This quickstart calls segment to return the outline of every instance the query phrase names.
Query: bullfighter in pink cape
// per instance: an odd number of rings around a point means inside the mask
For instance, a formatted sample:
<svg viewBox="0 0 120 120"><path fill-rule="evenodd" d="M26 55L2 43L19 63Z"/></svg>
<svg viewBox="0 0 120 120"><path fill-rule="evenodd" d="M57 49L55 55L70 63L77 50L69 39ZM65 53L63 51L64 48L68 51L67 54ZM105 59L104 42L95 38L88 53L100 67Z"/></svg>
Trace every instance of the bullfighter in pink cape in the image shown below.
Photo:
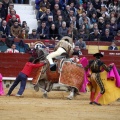
<svg viewBox="0 0 120 120"><path fill-rule="evenodd" d="M4 95L4 90L2 80L2 74L0 72L0 96L3 95Z"/></svg>

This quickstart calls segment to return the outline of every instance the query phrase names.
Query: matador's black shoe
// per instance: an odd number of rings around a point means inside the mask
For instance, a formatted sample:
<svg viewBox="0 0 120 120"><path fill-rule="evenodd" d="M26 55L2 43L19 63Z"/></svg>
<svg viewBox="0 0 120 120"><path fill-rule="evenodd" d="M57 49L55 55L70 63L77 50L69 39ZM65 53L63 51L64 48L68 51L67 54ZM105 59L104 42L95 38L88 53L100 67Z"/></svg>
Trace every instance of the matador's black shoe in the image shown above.
<svg viewBox="0 0 120 120"><path fill-rule="evenodd" d="M92 105L94 103L92 102L88 103Z"/></svg>
<svg viewBox="0 0 120 120"><path fill-rule="evenodd" d="M94 101L95 102L91 103L99 106L103 106L101 104Z"/></svg>

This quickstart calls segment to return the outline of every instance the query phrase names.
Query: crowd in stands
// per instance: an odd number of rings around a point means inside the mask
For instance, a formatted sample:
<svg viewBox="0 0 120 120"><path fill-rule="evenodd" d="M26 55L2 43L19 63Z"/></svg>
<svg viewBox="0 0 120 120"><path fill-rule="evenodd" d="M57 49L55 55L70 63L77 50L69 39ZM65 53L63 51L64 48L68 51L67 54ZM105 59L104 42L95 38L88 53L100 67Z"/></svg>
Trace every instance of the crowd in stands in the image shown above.
<svg viewBox="0 0 120 120"><path fill-rule="evenodd" d="M73 38L75 45L76 49L78 46L80 50L82 49L86 49L86 45L85 41L105 41L109 42L118 41L120 40L120 0L35 0L35 7L37 11L36 16L36 21L38 22L38 26L37 28L32 30L32 33L29 33L29 26L27 26L27 22L25 21L24 20L21 24L21 20L19 14L14 8L14 5L12 0L2 0L0 3L0 38L7 38L9 37L23 39L38 39L45 40L47 39L56 41L60 40L63 36L68 36ZM19 2L23 4L24 0L20 0ZM18 4L18 0L16 0L13 2Z"/></svg>

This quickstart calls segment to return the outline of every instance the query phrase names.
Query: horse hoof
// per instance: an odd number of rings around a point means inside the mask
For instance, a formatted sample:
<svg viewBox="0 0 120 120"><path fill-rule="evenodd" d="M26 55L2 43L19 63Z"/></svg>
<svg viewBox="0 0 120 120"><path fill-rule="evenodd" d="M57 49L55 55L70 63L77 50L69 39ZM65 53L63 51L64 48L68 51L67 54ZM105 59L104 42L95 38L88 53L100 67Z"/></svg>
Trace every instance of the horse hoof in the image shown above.
<svg viewBox="0 0 120 120"><path fill-rule="evenodd" d="M48 98L47 94L43 94L43 98Z"/></svg>
<svg viewBox="0 0 120 120"><path fill-rule="evenodd" d="M36 85L35 84L34 89L37 93L39 91L39 87Z"/></svg>
<svg viewBox="0 0 120 120"><path fill-rule="evenodd" d="M67 98L68 100L72 100L74 98L72 96L68 96Z"/></svg>

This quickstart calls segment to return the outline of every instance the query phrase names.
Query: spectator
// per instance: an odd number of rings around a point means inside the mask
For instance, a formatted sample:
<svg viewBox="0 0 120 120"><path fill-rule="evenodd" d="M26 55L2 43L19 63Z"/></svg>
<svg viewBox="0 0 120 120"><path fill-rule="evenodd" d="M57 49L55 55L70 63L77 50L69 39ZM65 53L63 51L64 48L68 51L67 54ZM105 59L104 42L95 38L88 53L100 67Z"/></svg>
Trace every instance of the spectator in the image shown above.
<svg viewBox="0 0 120 120"><path fill-rule="evenodd" d="M110 25L113 30L114 33L112 34L116 35L117 27L116 18L112 17L110 20Z"/></svg>
<svg viewBox="0 0 120 120"><path fill-rule="evenodd" d="M105 25L104 18L103 17L99 17L98 22L98 29L100 30L100 34L101 33Z"/></svg>
<svg viewBox="0 0 120 120"><path fill-rule="evenodd" d="M90 22L91 24L96 23L97 23L98 20L96 15L97 14L93 13L91 19L90 17Z"/></svg>
<svg viewBox="0 0 120 120"><path fill-rule="evenodd" d="M88 8L87 11L87 15L90 19L92 16L92 15L97 13L95 8L94 8L92 3L90 3Z"/></svg>
<svg viewBox="0 0 120 120"><path fill-rule="evenodd" d="M37 33L37 30L35 29L33 29L31 34L29 34L29 39L40 39L40 37Z"/></svg>
<svg viewBox="0 0 120 120"><path fill-rule="evenodd" d="M115 41L120 41L120 29L119 31L118 29L117 34L114 38Z"/></svg>
<svg viewBox="0 0 120 120"><path fill-rule="evenodd" d="M84 42L82 37L78 38L80 39L75 43L75 46L79 46L80 49L83 50L81 49L86 49L86 45L85 40Z"/></svg>
<svg viewBox="0 0 120 120"><path fill-rule="evenodd" d="M55 24L57 28L60 28L62 26L63 18L61 15L59 16L58 17L58 21L55 21Z"/></svg>
<svg viewBox="0 0 120 120"><path fill-rule="evenodd" d="M72 23L71 21L70 26L68 29L68 36L73 38L74 41L78 40L77 39L78 31L77 33L77 29L78 28L74 27L73 21Z"/></svg>
<svg viewBox="0 0 120 120"><path fill-rule="evenodd" d="M49 37L49 30L46 25L46 22L43 21L40 27L37 28L37 32L40 36L40 39L48 39Z"/></svg>
<svg viewBox="0 0 120 120"><path fill-rule="evenodd" d="M78 32L78 34L77 39L82 37L83 39L83 41L88 41L89 39L89 35L86 34L84 30L85 29L80 29Z"/></svg>
<svg viewBox="0 0 120 120"><path fill-rule="evenodd" d="M98 29L98 24L96 23L94 23L92 28L90 29L90 33L95 31L94 30L94 29Z"/></svg>
<svg viewBox="0 0 120 120"><path fill-rule="evenodd" d="M6 17L5 16L5 20L6 18L8 14L8 7L10 3L13 3L12 0L2 0L3 4L3 7L5 10Z"/></svg>
<svg viewBox="0 0 120 120"><path fill-rule="evenodd" d="M2 20L5 20L6 17L6 12L5 12L5 9L3 8L3 3L2 2L0 2L0 23L2 22ZM1 24L0 25L1 25Z"/></svg>
<svg viewBox="0 0 120 120"><path fill-rule="evenodd" d="M14 4L12 3L10 3L8 8L9 8L8 13L8 15L13 8L14 10Z"/></svg>
<svg viewBox="0 0 120 120"><path fill-rule="evenodd" d="M101 35L100 41L101 39L101 41L112 42L114 39L112 35L110 35L110 31L111 30L107 29L105 30L105 34Z"/></svg>
<svg viewBox="0 0 120 120"><path fill-rule="evenodd" d="M58 32L59 32L60 39L65 36L67 36L68 30L68 28L66 26L66 22L64 20L62 23L62 26L60 27Z"/></svg>
<svg viewBox="0 0 120 120"><path fill-rule="evenodd" d="M80 4L77 10L77 14L78 18L81 17L83 11L85 11L82 4Z"/></svg>
<svg viewBox="0 0 120 120"><path fill-rule="evenodd" d="M98 29L94 29L94 32L90 33L89 40L92 41L100 41L100 34Z"/></svg>
<svg viewBox="0 0 120 120"><path fill-rule="evenodd" d="M7 23L4 19L2 22L2 25L0 27L0 33L2 38L8 38L6 37L10 36L10 29L8 25L7 27Z"/></svg>
<svg viewBox="0 0 120 120"><path fill-rule="evenodd" d="M21 31L21 32L18 36L18 38L23 39L28 39L28 33L26 33L26 31L23 27Z"/></svg>
<svg viewBox="0 0 120 120"><path fill-rule="evenodd" d="M45 8L50 8L50 2L49 4L48 0L42 0L40 3L40 8L44 5L47 7Z"/></svg>
<svg viewBox="0 0 120 120"><path fill-rule="evenodd" d="M16 15L16 12L13 8L11 11L10 9L10 14L7 15L6 21L8 22L12 17L12 15L15 15L19 23L22 21L20 21L20 17L17 13Z"/></svg>
<svg viewBox="0 0 120 120"><path fill-rule="evenodd" d="M70 8L69 4L68 6L67 4L64 11L63 10L65 17L66 15L66 18L69 16Z"/></svg>
<svg viewBox="0 0 120 120"><path fill-rule="evenodd" d="M40 2L43 0L35 0L35 7L37 11L40 10Z"/></svg>
<svg viewBox="0 0 120 120"><path fill-rule="evenodd" d="M58 4L56 4L55 3L54 8L55 9L51 10L53 14L53 17L57 15L57 10L59 10L60 9Z"/></svg>
<svg viewBox="0 0 120 120"><path fill-rule="evenodd" d="M50 10L52 11L54 8L57 3L59 9L62 9L62 4L61 6L60 0L53 0L51 3Z"/></svg>
<svg viewBox="0 0 120 120"><path fill-rule="evenodd" d="M49 28L49 39L53 40L57 40L59 38L58 29L54 23L50 25L52 26Z"/></svg>
<svg viewBox="0 0 120 120"><path fill-rule="evenodd" d="M63 14L61 10L57 10L56 13L56 15L54 17L54 21L57 21L58 20L58 16L60 16L60 14L63 18L63 20L65 16Z"/></svg>
<svg viewBox="0 0 120 120"><path fill-rule="evenodd" d="M37 13L36 18L38 22L47 21L46 12L46 5L43 5L43 7L42 5L40 9Z"/></svg>
<svg viewBox="0 0 120 120"><path fill-rule="evenodd" d="M14 44L12 44L11 48L9 48L4 52L7 53L18 53L20 52L16 49L16 45Z"/></svg>
<svg viewBox="0 0 120 120"><path fill-rule="evenodd" d="M21 26L24 30L25 28L26 33L28 34L29 33L29 29L31 29L27 26L27 22L25 21L23 21Z"/></svg>
<svg viewBox="0 0 120 120"><path fill-rule="evenodd" d="M19 36L21 32L21 28L18 23L18 21L14 21L14 25L11 26L11 31L10 29L11 33L11 36L15 38L19 38L17 37Z"/></svg>
<svg viewBox="0 0 120 120"><path fill-rule="evenodd" d="M54 24L53 20L53 16L48 16L48 21L47 19L46 25L49 29L51 25L53 22Z"/></svg>
<svg viewBox="0 0 120 120"><path fill-rule="evenodd" d="M15 15L12 15L12 17L8 22L7 24L10 28L13 24L14 26L14 21L18 21L19 25L21 25L21 24L18 20Z"/></svg>
<svg viewBox="0 0 120 120"><path fill-rule="evenodd" d="M109 45L108 50L118 50L118 48L115 43L116 42L112 42L110 46Z"/></svg>
<svg viewBox="0 0 120 120"><path fill-rule="evenodd" d="M80 47L75 45L74 52L77 52L79 56L83 54L82 53Z"/></svg>

